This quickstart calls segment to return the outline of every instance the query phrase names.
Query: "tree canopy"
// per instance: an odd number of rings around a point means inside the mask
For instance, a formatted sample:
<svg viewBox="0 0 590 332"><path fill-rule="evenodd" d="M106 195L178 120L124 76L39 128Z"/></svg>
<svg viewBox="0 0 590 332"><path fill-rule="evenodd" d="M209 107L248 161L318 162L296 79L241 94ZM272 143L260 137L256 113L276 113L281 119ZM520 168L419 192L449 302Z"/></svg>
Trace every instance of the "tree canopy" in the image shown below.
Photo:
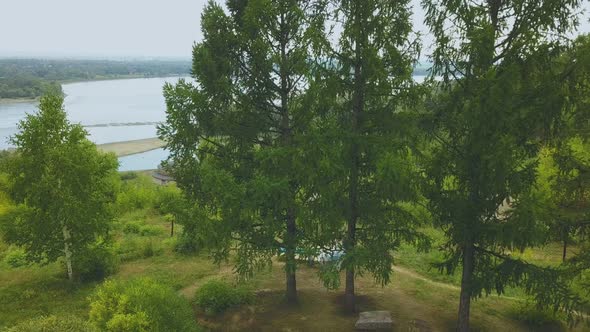
<svg viewBox="0 0 590 332"><path fill-rule="evenodd" d="M419 199L419 176L412 150L418 146L411 141L418 136L412 130L416 118L412 103L412 98L418 98L419 89L411 77L419 55L418 38L412 34L409 1L372 1L334 1L332 10L327 13L330 22L337 22L341 32L334 35L326 50L325 62L320 70L322 79L320 100L315 116L313 142L307 149L316 171L310 179L310 191L315 197L309 202L310 217L318 224L316 230L319 247L344 250L341 260L325 266L322 276L326 284L332 287L339 286L340 269L346 270L345 293L347 310L353 312L355 308L355 275L370 272L380 284L389 283L394 260L393 252L404 241L413 243L418 240L425 245L428 241L416 231L420 221L412 214L411 205Z"/></svg>
<svg viewBox="0 0 590 332"><path fill-rule="evenodd" d="M167 121L160 129L160 137L166 141L173 163L173 173L180 186L206 212L199 216L211 229L215 254L218 259L227 258L231 248L236 250L236 270L240 276L249 276L258 268L269 265L273 256L282 252L286 258L286 297L291 302L296 301L296 251L305 233L301 228L301 214L305 198L304 182L312 170L301 161L302 149L312 117L310 105L312 101L314 52L324 40L320 2L292 0L286 1L254 0L249 2L227 1L228 15L221 6L211 2L205 7L201 22L204 38L193 50L193 77L198 85L182 82L175 86L167 85L164 92L167 103Z"/></svg>
<svg viewBox="0 0 590 332"><path fill-rule="evenodd" d="M59 95L47 95L41 99L38 113L29 115L18 124L19 131L11 140L16 148L14 155L9 161L7 166L9 193L17 207L11 214L5 226L5 237L7 241L23 247L33 261L53 261L60 257L65 257L70 279L74 278L75 272L72 260L78 255L83 255L84 250L99 237L106 238L112 216L110 205L115 199L115 193L118 163L114 155L99 152L94 144L87 139L87 133L79 124L70 124L63 108L63 97Z"/></svg>
<svg viewBox="0 0 590 332"><path fill-rule="evenodd" d="M577 301L562 284L563 275L557 269L536 267L511 256L509 251L543 244L545 224L539 214L538 202L532 193L537 173L537 157L541 148L546 145L561 114L569 109L568 97L562 88L570 77L572 68L560 66L561 56L567 47L566 35L574 25L579 1L556 1L540 4L528 1L480 1L472 3L441 0L425 2L427 13L426 22L436 38L432 75L442 77L442 83L435 83L434 96L428 106L433 110L430 121L432 137L437 143L433 150L428 173L432 181L428 197L436 222L449 238L446 246L447 260L439 266L450 272L462 268L462 278L458 325L460 331L468 331L470 299L494 291L502 293L508 285L521 285L542 304L569 309Z"/></svg>

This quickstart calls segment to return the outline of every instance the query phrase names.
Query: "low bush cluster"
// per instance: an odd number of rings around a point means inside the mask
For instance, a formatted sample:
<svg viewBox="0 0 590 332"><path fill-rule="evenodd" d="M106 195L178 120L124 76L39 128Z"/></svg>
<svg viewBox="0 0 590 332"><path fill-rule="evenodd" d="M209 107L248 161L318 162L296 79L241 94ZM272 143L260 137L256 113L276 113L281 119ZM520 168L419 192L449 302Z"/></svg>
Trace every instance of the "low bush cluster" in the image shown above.
<svg viewBox="0 0 590 332"><path fill-rule="evenodd" d="M130 222L125 224L123 228L123 232L127 234L137 234L143 236L157 236L163 234L163 228L153 225L145 225L139 222Z"/></svg>
<svg viewBox="0 0 590 332"><path fill-rule="evenodd" d="M129 222L125 224L123 228L123 232L127 234L139 234L141 226L142 225L138 222Z"/></svg>
<svg viewBox="0 0 590 332"><path fill-rule="evenodd" d="M128 236L130 235L124 237L122 242L116 245L116 252L118 256L121 261L131 261L136 259L145 258L161 255L164 251L164 250L160 242L155 242L151 239L137 236Z"/></svg>
<svg viewBox="0 0 590 332"><path fill-rule="evenodd" d="M156 203L158 195L158 190L156 185L147 175L139 175L134 178L123 182L117 197L117 207L120 212L127 212L129 211L154 207Z"/></svg>
<svg viewBox="0 0 590 332"><path fill-rule="evenodd" d="M148 278L141 278L128 281L117 281L109 280L100 286L90 299L90 322L101 331L115 331L119 332L136 331L171 331L186 332L198 330L191 307L189 302L175 292L172 288Z"/></svg>
<svg viewBox="0 0 590 332"><path fill-rule="evenodd" d="M153 241L149 241L143 242L141 249L141 253L143 258L154 257L152 256L157 256L163 253L163 249L158 245L155 245Z"/></svg>
<svg viewBox="0 0 590 332"><path fill-rule="evenodd" d="M3 260L7 265L13 268L16 268L24 266L27 266L31 263L27 259L25 250L14 246L10 246L6 251Z"/></svg>
<svg viewBox="0 0 590 332"><path fill-rule="evenodd" d="M99 242L87 248L85 252L78 255L73 255L73 262L78 279L83 282L101 280L116 272L119 261L112 247L107 244L102 242Z"/></svg>
<svg viewBox="0 0 590 332"><path fill-rule="evenodd" d="M196 292L195 300L196 304L208 314L217 314L222 312L233 306L252 303L254 298L252 290L242 285L235 286L223 281L216 280L212 280L201 286Z"/></svg>

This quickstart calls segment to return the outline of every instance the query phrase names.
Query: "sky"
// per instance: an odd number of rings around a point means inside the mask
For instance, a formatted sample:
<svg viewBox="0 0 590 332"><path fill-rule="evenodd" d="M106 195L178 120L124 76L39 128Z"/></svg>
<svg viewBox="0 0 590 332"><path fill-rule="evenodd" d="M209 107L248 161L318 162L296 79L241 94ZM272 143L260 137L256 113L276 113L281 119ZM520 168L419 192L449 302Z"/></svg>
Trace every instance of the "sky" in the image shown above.
<svg viewBox="0 0 590 332"><path fill-rule="evenodd" d="M150 58L161 57L190 59L193 42L201 40L200 15L207 0L103 0L99 1L79 0L0 0L0 56L37 57L81 57L98 58L121 57ZM411 0L416 12L413 17L415 28L420 31L426 32L423 22L423 12L419 5L419 0ZM584 32L590 32L590 25L587 12L580 30ZM584 1L586 8L590 8L589 1ZM425 43L429 44L429 37L425 36Z"/></svg>

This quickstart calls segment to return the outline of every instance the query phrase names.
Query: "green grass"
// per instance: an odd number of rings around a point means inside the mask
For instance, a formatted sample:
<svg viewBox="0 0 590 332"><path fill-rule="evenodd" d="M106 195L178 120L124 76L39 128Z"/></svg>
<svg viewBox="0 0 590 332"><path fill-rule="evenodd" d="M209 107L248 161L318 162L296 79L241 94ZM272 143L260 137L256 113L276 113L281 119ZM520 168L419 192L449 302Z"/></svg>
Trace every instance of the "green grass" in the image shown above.
<svg viewBox="0 0 590 332"><path fill-rule="evenodd" d="M281 262L276 262L272 269L259 272L249 283L257 292L253 303L229 310L223 314L215 316L207 315L196 309L197 319L202 326L212 330L260 330L267 331L282 330L313 331L351 331L357 317L344 314L341 305L341 291L326 291L318 279L316 268L301 266L297 272L300 301L297 306L286 306L283 301L284 275ZM443 256L436 250L420 254L410 247L403 247L397 255L397 262L403 269L394 273L392 283L384 287L375 284L369 276L358 277L357 290L360 297L360 310L391 310L397 326L404 330L410 329L417 321L424 321L435 330L452 330L455 319L458 295L458 276L441 274L429 265ZM127 248L128 252L119 254L126 257L113 279L126 280L141 276L149 277L170 285L183 295L192 300L197 289L208 280L223 279L231 282L235 281L230 265L214 265L206 255L186 256L175 253L173 249L174 242L166 231L168 226L164 219L151 209L128 212L119 218L119 226L114 235L119 248ZM66 281L61 263L55 263L45 266L36 265L14 269L3 267L0 272L0 329L40 315L59 315L72 314L83 318L87 317L89 306L87 299L97 285L96 283L71 285ZM564 330L564 325L523 307L526 301L491 296L474 301L472 312L472 321L475 331L505 331ZM126 223L139 221L142 226L160 227L163 231L156 235L125 234L122 230ZM160 254L145 257L142 253L142 245L150 242L160 248ZM436 230L428 230L434 238L442 239ZM580 325L576 330L582 331L586 328Z"/></svg>
<svg viewBox="0 0 590 332"><path fill-rule="evenodd" d="M210 330L238 331L245 330L276 331L352 331L358 316L344 314L342 306L342 290L327 291L319 280L317 268L301 265L297 272L299 304L295 306L286 306L283 300L284 278L283 263L275 261L272 269L260 271L248 283L256 292L252 303L233 308L220 315L207 315L195 306L195 314L199 324ZM460 279L460 271L452 275L442 274L431 265L444 257L438 247L445 241L440 231L430 228L423 230L434 239L433 249L427 253L418 252L411 246L402 246L395 256L397 267L391 283L383 287L374 283L369 275L359 276L356 283L360 310L390 310L399 330L410 330L417 322L425 322L435 331L452 330L455 323ZM175 290L192 301L197 289L207 281L221 279L235 283L232 265L214 265L205 253L189 256L174 252L175 238L170 238L168 222L151 207L123 212L117 219L112 232L115 249L121 262L118 271L112 278L118 280L127 280L139 277L149 277L172 286ZM99 283L72 284L66 281L63 265L59 262L43 266L35 265L13 268L1 260L11 248L0 241L0 329L40 315L72 315L87 319L89 307L88 298ZM556 317L532 309L519 289L510 289L504 297L490 296L473 301L471 322L475 331L559 331L567 329ZM552 245L518 254L524 259L543 264L558 264L561 258L560 245ZM580 325L574 331L590 331L586 325ZM178 226L176 235L183 230ZM131 228L138 231L124 231Z"/></svg>

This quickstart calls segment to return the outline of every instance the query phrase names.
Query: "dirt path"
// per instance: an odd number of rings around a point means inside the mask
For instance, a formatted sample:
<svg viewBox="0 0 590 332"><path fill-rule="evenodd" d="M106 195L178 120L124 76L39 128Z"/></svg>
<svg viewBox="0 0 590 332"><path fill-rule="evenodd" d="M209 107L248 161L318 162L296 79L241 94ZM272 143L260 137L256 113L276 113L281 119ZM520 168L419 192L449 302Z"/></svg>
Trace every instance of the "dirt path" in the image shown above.
<svg viewBox="0 0 590 332"><path fill-rule="evenodd" d="M412 278L421 280L431 284L438 287L443 288L459 291L461 289L460 288L454 285L449 284L435 281L431 279L425 277L419 274L414 271L398 266L394 266L393 270L399 273Z"/></svg>
<svg viewBox="0 0 590 332"><path fill-rule="evenodd" d="M179 290L179 293L183 296L190 299L194 296L197 289L202 285L208 281L212 280L216 280L220 279L229 278L233 276L233 269L228 265L224 265L219 269L218 273L212 275L208 275L201 278L196 281L190 285Z"/></svg>
<svg viewBox="0 0 590 332"><path fill-rule="evenodd" d="M412 270L407 269L403 267L398 266L394 266L394 271L404 275L412 278L421 280L426 282L437 287L448 289L460 292L460 287L454 285L436 281L423 276ZM491 295L499 298L516 301L522 301L522 299L503 295L499 295L495 294L496 295Z"/></svg>

